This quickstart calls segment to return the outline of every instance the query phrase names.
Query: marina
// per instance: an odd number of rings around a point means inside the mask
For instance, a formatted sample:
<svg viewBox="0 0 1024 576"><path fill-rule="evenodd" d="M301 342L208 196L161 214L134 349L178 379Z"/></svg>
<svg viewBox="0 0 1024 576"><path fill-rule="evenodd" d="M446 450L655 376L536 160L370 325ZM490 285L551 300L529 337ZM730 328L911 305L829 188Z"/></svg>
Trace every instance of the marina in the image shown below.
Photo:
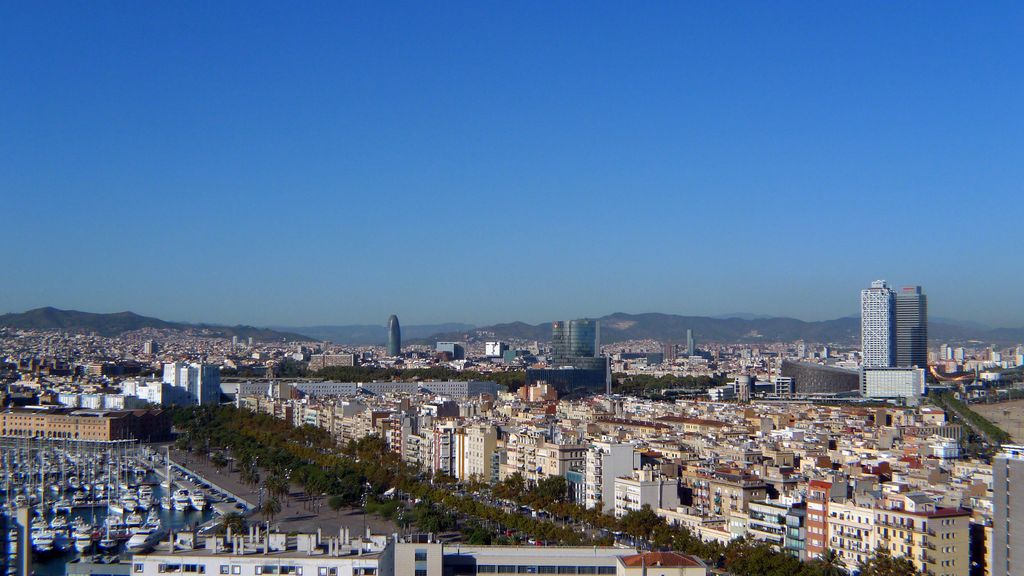
<svg viewBox="0 0 1024 576"><path fill-rule="evenodd" d="M165 451L130 441L108 442L77 442L65 440L19 438L0 440L0 508L3 514L5 574L14 574L18 534L14 521L18 507L29 507L31 520L28 536L31 541L35 573L46 575L64 574L66 563L80 556L108 557L150 549L172 531L204 530L214 525L216 517L227 512L245 512L250 506L172 461Z"/></svg>

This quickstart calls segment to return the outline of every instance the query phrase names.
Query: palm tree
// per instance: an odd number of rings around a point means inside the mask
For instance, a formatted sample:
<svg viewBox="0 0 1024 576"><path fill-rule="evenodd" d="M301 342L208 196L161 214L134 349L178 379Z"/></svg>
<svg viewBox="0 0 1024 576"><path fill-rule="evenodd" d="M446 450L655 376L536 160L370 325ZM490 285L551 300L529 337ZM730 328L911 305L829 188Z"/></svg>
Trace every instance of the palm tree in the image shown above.
<svg viewBox="0 0 1024 576"><path fill-rule="evenodd" d="M265 501L261 507L260 511L265 520L272 521L277 514L281 512L281 505L276 497L272 496Z"/></svg>
<svg viewBox="0 0 1024 576"><path fill-rule="evenodd" d="M220 529L226 532L229 527L235 535L244 533L247 527L247 523L244 516L238 512L230 512L222 516L220 523Z"/></svg>
<svg viewBox="0 0 1024 576"><path fill-rule="evenodd" d="M265 486L269 494L276 497L282 497L287 495L289 490L288 483L286 479L279 475L275 474L267 479Z"/></svg>

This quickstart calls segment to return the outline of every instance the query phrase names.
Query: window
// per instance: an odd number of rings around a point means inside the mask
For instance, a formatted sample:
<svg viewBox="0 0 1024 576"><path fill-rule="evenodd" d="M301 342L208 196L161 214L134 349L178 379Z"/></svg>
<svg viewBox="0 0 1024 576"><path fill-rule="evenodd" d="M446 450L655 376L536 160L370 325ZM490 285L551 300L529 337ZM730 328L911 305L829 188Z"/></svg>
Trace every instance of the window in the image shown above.
<svg viewBox="0 0 1024 576"><path fill-rule="evenodd" d="M135 563L133 566L133 571L136 573L140 573L144 572L144 564L140 563Z"/></svg>
<svg viewBox="0 0 1024 576"><path fill-rule="evenodd" d="M491 574L496 573L496 566L492 565L477 565L477 574Z"/></svg>
<svg viewBox="0 0 1024 576"><path fill-rule="evenodd" d="M230 566L228 565L220 565L219 569L219 573L223 575L227 575L230 574Z"/></svg>
<svg viewBox="0 0 1024 576"><path fill-rule="evenodd" d="M427 560L427 550L423 549L416 549L414 559L416 561L423 561Z"/></svg>
<svg viewBox="0 0 1024 576"><path fill-rule="evenodd" d="M231 570L232 575L239 575L241 571L241 569L240 565L232 565Z"/></svg>
<svg viewBox="0 0 1024 576"><path fill-rule="evenodd" d="M427 570L425 569L416 569L415 572L414 576L427 576Z"/></svg>
<svg viewBox="0 0 1024 576"><path fill-rule="evenodd" d="M327 576L328 572L328 571L327 567L319 567L318 572L318 576Z"/></svg>

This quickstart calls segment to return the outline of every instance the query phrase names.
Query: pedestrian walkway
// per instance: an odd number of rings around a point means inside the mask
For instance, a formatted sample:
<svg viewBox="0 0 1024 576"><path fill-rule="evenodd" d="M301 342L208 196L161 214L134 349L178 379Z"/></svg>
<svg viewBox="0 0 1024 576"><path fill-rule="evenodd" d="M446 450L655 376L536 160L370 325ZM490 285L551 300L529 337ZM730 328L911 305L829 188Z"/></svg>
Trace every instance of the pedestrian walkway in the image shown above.
<svg viewBox="0 0 1024 576"><path fill-rule="evenodd" d="M283 532L315 532L318 528L327 533L337 532L341 527L347 527L353 535L364 533L364 526L374 533L390 534L398 531L397 526L389 520L373 515L363 515L361 508L346 508L336 512L327 507L326 498L311 498L298 486L292 485L287 496L280 500L281 510L273 520L272 525ZM224 469L220 471L207 459L172 447L170 453L172 461L194 471L204 478L257 507L267 495L261 493L261 486L254 487L241 482L239 473ZM249 521L263 521L257 509L249 513ZM260 471L261 478L267 476L266 471Z"/></svg>

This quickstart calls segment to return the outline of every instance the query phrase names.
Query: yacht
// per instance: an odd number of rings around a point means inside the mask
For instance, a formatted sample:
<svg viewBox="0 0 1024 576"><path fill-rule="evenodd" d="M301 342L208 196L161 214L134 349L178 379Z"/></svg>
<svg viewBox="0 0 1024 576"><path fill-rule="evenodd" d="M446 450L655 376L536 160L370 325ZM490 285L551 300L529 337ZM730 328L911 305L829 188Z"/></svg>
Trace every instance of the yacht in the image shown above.
<svg viewBox="0 0 1024 576"><path fill-rule="evenodd" d="M60 514L61 512L65 512L70 513L73 505L71 501L66 498L62 498L54 503L52 509L55 514Z"/></svg>
<svg viewBox="0 0 1024 576"><path fill-rule="evenodd" d="M66 515L62 514L56 514L50 522L50 528L56 531L63 530L68 527L68 519Z"/></svg>
<svg viewBox="0 0 1024 576"><path fill-rule="evenodd" d="M125 513L135 511L139 506L139 501L136 497L132 495L128 495L121 499L122 507Z"/></svg>
<svg viewBox="0 0 1024 576"><path fill-rule="evenodd" d="M190 501L191 505L195 510L199 511L203 511L206 507L207 504L205 496L202 491L196 491L190 495Z"/></svg>
<svg viewBox="0 0 1024 576"><path fill-rule="evenodd" d="M136 527L142 525L144 521L144 518L140 512L137 510L132 512L125 518L124 522L126 526L131 527Z"/></svg>
<svg viewBox="0 0 1024 576"><path fill-rule="evenodd" d="M189 509L191 505L191 501L189 491L186 489L179 489L174 493L173 500L174 509L178 511L185 511Z"/></svg>
<svg viewBox="0 0 1024 576"><path fill-rule="evenodd" d="M79 552L83 552L91 546L93 541L93 536L92 527L88 526L76 528L74 532L74 547Z"/></svg>
<svg viewBox="0 0 1024 576"><path fill-rule="evenodd" d="M167 533L162 528L158 520L155 524L149 522L135 531L128 540L126 545L130 552L138 552L155 546Z"/></svg>
<svg viewBox="0 0 1024 576"><path fill-rule="evenodd" d="M46 553L54 550L55 542L55 536L53 532L49 530L39 530L33 532L31 537L33 548L40 553Z"/></svg>

